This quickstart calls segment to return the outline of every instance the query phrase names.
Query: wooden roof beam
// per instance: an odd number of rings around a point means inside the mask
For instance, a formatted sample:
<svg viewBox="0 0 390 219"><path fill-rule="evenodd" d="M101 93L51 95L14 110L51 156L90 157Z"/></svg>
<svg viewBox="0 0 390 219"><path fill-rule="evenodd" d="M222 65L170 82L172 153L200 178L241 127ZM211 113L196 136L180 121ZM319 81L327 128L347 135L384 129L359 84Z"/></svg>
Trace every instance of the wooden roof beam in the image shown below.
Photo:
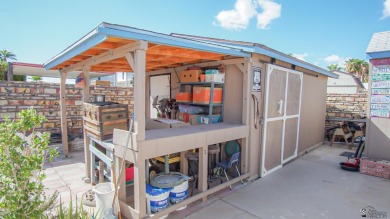
<svg viewBox="0 0 390 219"><path fill-rule="evenodd" d="M83 68L84 67L96 65L105 62L120 58L125 56L126 53L140 49L146 50L147 48L148 43L144 41L138 41L136 42L127 44L119 47L113 50L108 51L98 55L77 63L73 65L68 66L63 69L63 72L67 72L79 70Z"/></svg>

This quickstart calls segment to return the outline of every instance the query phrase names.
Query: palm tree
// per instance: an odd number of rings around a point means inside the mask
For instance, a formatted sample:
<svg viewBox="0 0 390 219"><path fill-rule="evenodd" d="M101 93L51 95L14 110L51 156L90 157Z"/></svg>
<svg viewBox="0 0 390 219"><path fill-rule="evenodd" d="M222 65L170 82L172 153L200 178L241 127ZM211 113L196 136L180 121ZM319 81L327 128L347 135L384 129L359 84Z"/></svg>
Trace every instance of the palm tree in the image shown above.
<svg viewBox="0 0 390 219"><path fill-rule="evenodd" d="M342 69L343 68L337 65L339 64L331 64L328 66L326 67L331 71L341 71Z"/></svg>
<svg viewBox="0 0 390 219"><path fill-rule="evenodd" d="M3 76L0 76L0 78L4 78L3 79L7 78L9 80L7 81L12 81L13 78L11 74L10 76L8 73L8 60L16 60L16 55L14 53L10 52L5 49L4 50L0 50L0 59L4 66L2 67L5 67L5 70L2 70L0 73Z"/></svg>
<svg viewBox="0 0 390 219"><path fill-rule="evenodd" d="M4 61L3 62L7 63L8 60L16 60L16 55L14 53L10 52L5 49L3 50L1 50L0 53L0 59Z"/></svg>
<svg viewBox="0 0 390 219"><path fill-rule="evenodd" d="M367 61L359 59L348 59L345 64L345 68L347 72L355 75L360 78L362 82L366 82L368 79L368 73L369 65Z"/></svg>

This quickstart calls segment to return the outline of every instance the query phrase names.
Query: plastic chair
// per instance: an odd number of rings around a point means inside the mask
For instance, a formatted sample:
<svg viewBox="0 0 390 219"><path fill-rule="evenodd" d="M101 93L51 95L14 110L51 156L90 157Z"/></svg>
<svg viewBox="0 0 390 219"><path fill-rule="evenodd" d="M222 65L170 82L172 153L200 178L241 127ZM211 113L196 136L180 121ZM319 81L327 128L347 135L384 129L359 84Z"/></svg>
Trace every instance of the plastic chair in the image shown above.
<svg viewBox="0 0 390 219"><path fill-rule="evenodd" d="M219 163L217 163L217 167L218 167L221 169L223 169L224 174L228 182L229 180L229 179L227 175L226 170L232 168L234 166L240 178L241 175L237 166L239 165L239 162L240 152L236 152L231 156L229 160L225 160ZM242 184L245 183L241 180L240 180ZM230 189L232 189L232 187L230 184ZM221 183L223 182L221 178Z"/></svg>

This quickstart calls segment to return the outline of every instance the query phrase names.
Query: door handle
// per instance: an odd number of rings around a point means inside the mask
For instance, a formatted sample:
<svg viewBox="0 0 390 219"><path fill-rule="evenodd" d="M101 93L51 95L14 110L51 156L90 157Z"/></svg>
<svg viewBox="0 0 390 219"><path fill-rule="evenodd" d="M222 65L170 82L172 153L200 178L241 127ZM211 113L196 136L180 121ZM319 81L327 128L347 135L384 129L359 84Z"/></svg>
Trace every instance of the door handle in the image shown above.
<svg viewBox="0 0 390 219"><path fill-rule="evenodd" d="M278 113L281 114L282 114L283 102L284 102L281 98L278 102Z"/></svg>

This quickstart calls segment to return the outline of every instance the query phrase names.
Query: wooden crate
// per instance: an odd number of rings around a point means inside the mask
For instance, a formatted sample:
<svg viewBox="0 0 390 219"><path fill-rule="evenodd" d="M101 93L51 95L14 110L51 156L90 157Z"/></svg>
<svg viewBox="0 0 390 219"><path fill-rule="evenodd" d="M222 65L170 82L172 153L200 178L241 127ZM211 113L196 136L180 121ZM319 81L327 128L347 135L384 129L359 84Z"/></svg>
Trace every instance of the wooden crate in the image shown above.
<svg viewBox="0 0 390 219"><path fill-rule="evenodd" d="M111 103L107 103L107 105L104 105L106 103L98 103L103 105L99 105L92 103L84 103L84 129L86 133L94 137L99 140L104 140L112 138L113 130L116 129L128 130L129 120L128 105L122 104Z"/></svg>
<svg viewBox="0 0 390 219"><path fill-rule="evenodd" d="M383 178L390 179L390 161L380 160L378 160L370 158L362 158L360 164L360 173L379 177Z"/></svg>

